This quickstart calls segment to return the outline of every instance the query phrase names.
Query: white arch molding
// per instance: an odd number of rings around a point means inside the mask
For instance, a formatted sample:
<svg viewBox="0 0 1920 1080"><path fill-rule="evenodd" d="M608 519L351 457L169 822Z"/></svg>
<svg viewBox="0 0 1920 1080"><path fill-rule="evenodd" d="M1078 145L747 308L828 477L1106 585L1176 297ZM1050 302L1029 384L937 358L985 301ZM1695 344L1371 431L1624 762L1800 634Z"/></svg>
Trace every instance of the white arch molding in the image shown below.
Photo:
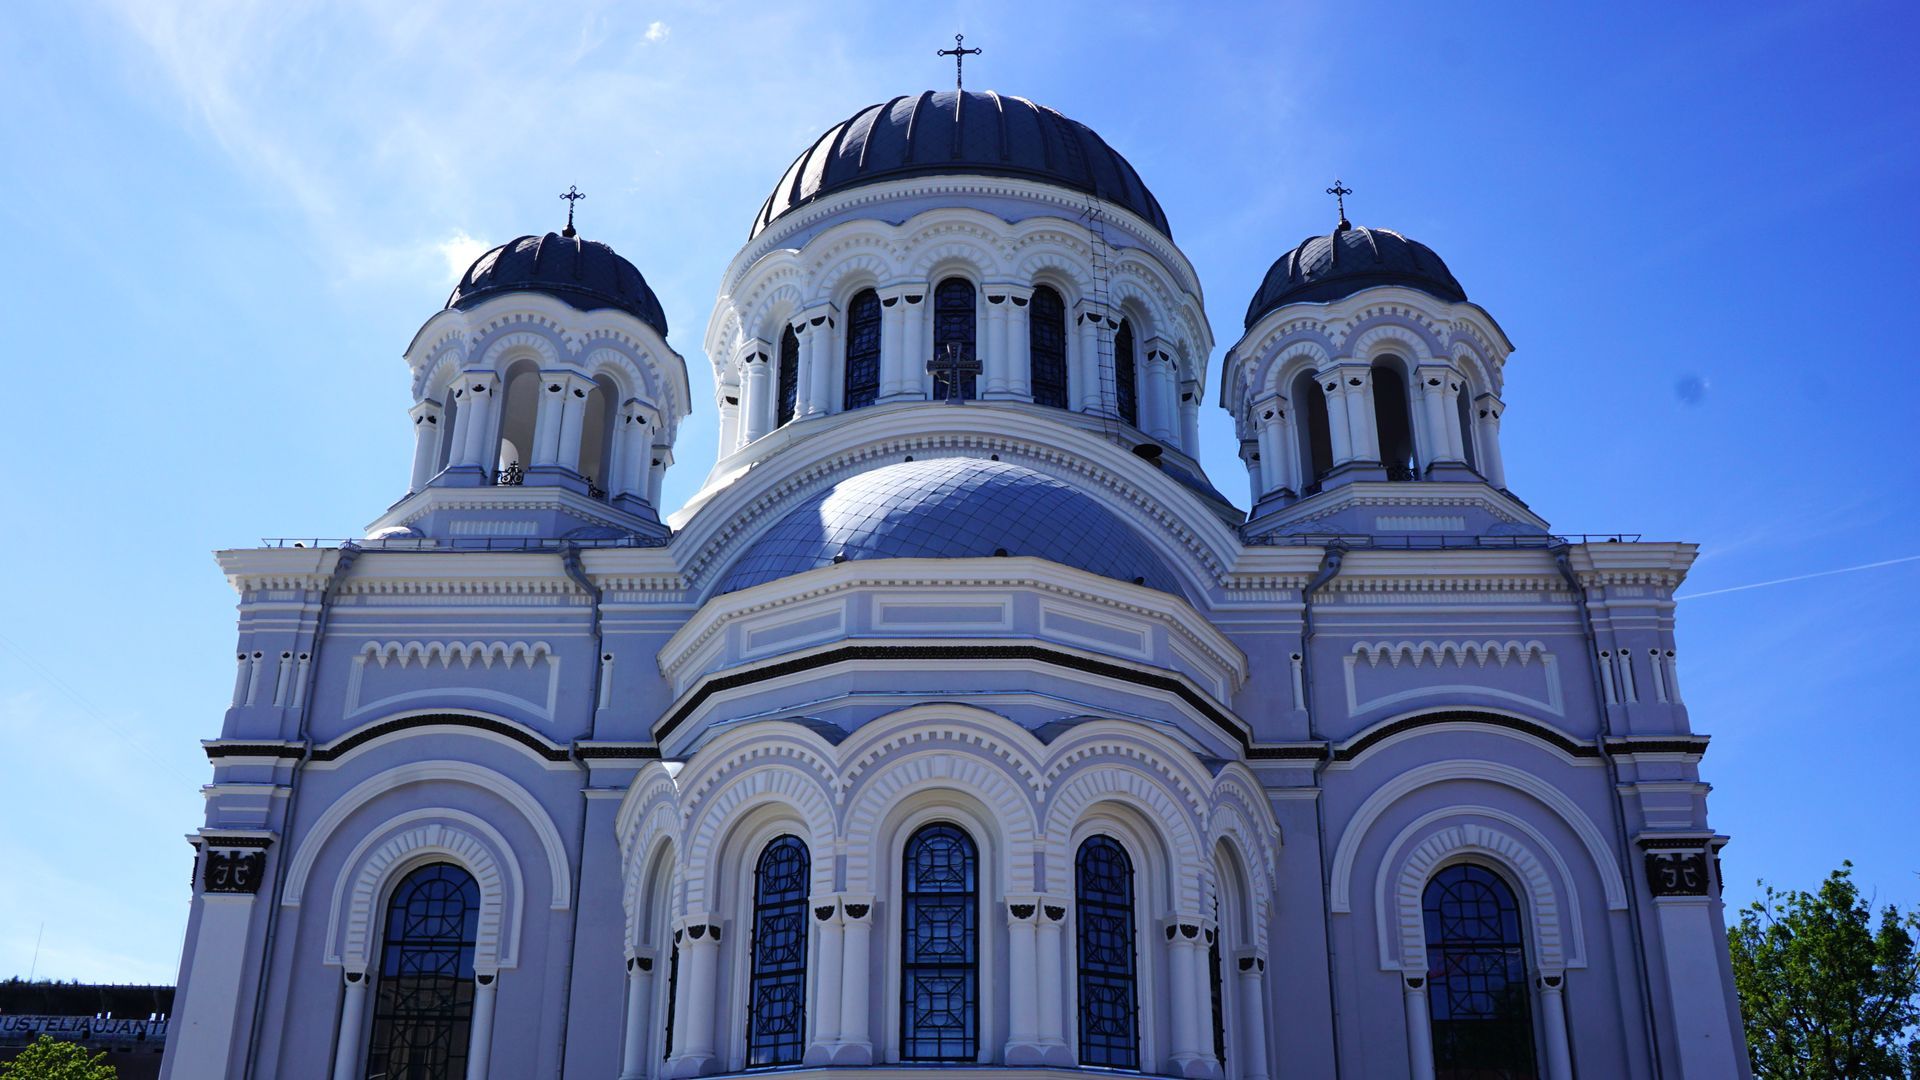
<svg viewBox="0 0 1920 1080"><path fill-rule="evenodd" d="M360 782L334 802L307 833L290 865L282 899L283 906L300 906L311 869L331 837L356 810L384 794L410 784L444 781L476 786L503 799L518 810L536 834L546 856L553 910L566 910L571 904L570 865L559 830L539 802L523 787L495 770L464 762L444 761L413 763L392 768Z"/></svg>
<svg viewBox="0 0 1920 1080"><path fill-rule="evenodd" d="M486 976L517 965L525 883L505 839L496 829L474 815L448 807L418 810L387 822L388 829L421 821L401 832L372 833L351 852L336 886L330 912L326 963L364 974L375 958L376 927L384 912L384 900L398 879L425 864L445 860L471 873L482 899L476 928L475 973ZM386 840L368 851L383 833Z"/></svg>

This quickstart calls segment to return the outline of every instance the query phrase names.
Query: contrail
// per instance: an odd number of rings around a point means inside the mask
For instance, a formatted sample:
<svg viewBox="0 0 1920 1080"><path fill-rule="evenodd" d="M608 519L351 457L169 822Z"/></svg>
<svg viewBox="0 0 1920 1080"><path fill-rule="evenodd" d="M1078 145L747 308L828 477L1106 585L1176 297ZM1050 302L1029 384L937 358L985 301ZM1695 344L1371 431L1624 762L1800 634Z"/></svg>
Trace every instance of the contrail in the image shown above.
<svg viewBox="0 0 1920 1080"><path fill-rule="evenodd" d="M1766 581L1676 596L1675 601L1715 596L1818 578L1919 561L1920 554L1902 557L1854 566L1799 575Z"/></svg>

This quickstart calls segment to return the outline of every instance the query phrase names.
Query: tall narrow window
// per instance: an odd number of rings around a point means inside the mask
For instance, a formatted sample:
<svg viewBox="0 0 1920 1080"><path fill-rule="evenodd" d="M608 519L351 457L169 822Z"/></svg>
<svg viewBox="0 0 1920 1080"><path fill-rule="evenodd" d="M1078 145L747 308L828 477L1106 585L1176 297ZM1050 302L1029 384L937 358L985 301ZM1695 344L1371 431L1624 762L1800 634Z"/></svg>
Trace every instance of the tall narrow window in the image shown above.
<svg viewBox="0 0 1920 1080"><path fill-rule="evenodd" d="M976 341L975 289L971 282L960 278L948 278L935 288L933 313L934 331L932 362L934 399L950 400L956 376L962 400L975 398L978 361Z"/></svg>
<svg viewBox="0 0 1920 1080"><path fill-rule="evenodd" d="M843 399L843 408L850 410L873 404L878 394L881 347L881 303L876 291L869 289L854 295L848 306Z"/></svg>
<svg viewBox="0 0 1920 1080"><path fill-rule="evenodd" d="M1389 480L1403 481L1416 479L1410 409L1406 383L1397 360L1390 359L1371 367L1375 421L1381 460Z"/></svg>
<svg viewBox="0 0 1920 1080"><path fill-rule="evenodd" d="M1464 385L1456 395L1456 410L1464 459L1469 468L1478 469L1474 438L1472 411L1467 389Z"/></svg>
<svg viewBox="0 0 1920 1080"><path fill-rule="evenodd" d="M748 1001L748 1065L752 1067L799 1064L804 1048L807 941L807 891L810 878L810 857L805 843L794 835L782 835L763 850L756 869Z"/></svg>
<svg viewBox="0 0 1920 1080"><path fill-rule="evenodd" d="M1114 338L1114 366L1117 410L1120 418L1130 425L1138 426L1138 377L1133 332L1129 321L1122 319Z"/></svg>
<svg viewBox="0 0 1920 1080"><path fill-rule="evenodd" d="M1220 917L1220 904L1217 894L1213 905L1215 929L1210 938L1208 959L1213 1023L1213 1045L1216 1058L1224 1069L1227 1059L1227 1040L1222 949L1222 940L1224 936L1224 924Z"/></svg>
<svg viewBox="0 0 1920 1080"><path fill-rule="evenodd" d="M922 826L906 843L902 876L902 949L901 1058L908 1061L974 1061L978 1055L978 891L976 846L966 832L948 822Z"/></svg>
<svg viewBox="0 0 1920 1080"><path fill-rule="evenodd" d="M799 342L797 334L790 325L784 329L780 341L777 370L776 426L785 425L794 418L797 400L799 354Z"/></svg>
<svg viewBox="0 0 1920 1080"><path fill-rule="evenodd" d="M1029 330L1030 384L1034 404L1064 408L1067 404L1067 347L1065 305L1059 293L1050 287L1040 286L1035 289L1029 305Z"/></svg>
<svg viewBox="0 0 1920 1080"><path fill-rule="evenodd" d="M1133 864L1124 848L1110 836L1092 836L1081 845L1076 858L1076 915L1078 927L1079 1059L1082 1065L1127 1069L1138 1069L1137 986L1135 953Z"/></svg>
<svg viewBox="0 0 1920 1080"><path fill-rule="evenodd" d="M1430 1003L1436 1080L1473 1080L1492 1076L1504 1080L1530 1080L1537 1076L1524 948L1519 909L1510 886L1495 873L1479 865L1461 864L1443 868L1427 885L1424 895L1424 920L1429 963Z"/></svg>
<svg viewBox="0 0 1920 1080"><path fill-rule="evenodd" d="M1311 371L1302 373L1294 380L1292 394L1299 445L1298 450L1302 473L1300 479L1302 496L1318 493L1323 480L1332 467L1332 451L1326 398L1316 375Z"/></svg>
<svg viewBox="0 0 1920 1080"><path fill-rule="evenodd" d="M396 887L387 908L366 1074L412 1080L455 1080L465 1074L474 990L474 958L480 901L478 889L470 873L449 864L432 864L413 871Z"/></svg>
<svg viewBox="0 0 1920 1080"><path fill-rule="evenodd" d="M679 946L681 931L675 930L673 936L668 964L662 1060L671 1058L673 1052L677 989L680 959L680 950Z"/></svg>

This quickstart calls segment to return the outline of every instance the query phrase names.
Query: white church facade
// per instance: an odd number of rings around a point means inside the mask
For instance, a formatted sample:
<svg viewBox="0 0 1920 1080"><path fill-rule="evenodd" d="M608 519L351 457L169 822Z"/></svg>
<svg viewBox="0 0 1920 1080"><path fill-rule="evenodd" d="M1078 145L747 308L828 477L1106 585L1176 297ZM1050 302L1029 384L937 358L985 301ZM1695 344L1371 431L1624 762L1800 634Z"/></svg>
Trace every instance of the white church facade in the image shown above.
<svg viewBox="0 0 1920 1080"><path fill-rule="evenodd" d="M1089 1070L1187 1078L1748 1077L1724 938L1717 852L1676 656L1672 597L1696 553L1688 543L1559 536L1506 487L1499 441L1508 338L1430 249L1396 233L1341 223L1280 256L1215 374L1201 283L1139 173L1088 127L1016 96L932 91L864 108L804 151L760 210L704 328L722 445L703 489L669 518L658 504L693 391L660 305L633 264L572 230L518 239L484 254L406 348L416 443L408 491L356 541L223 550L218 561L241 599L233 701L215 740L167 1076L177 1080L547 1077L659 1080L763 1071L886 1077L917 1067L1022 1076ZM1243 512L1215 490L1199 463L1199 411L1209 393L1232 415L1256 503Z"/></svg>

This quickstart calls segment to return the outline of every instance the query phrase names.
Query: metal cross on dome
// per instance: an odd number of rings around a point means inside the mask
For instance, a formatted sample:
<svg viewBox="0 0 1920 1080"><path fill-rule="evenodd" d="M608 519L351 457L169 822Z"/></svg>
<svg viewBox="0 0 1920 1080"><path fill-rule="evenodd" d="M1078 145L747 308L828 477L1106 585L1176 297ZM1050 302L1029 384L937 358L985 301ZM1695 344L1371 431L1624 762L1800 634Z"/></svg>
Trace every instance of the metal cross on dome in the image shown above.
<svg viewBox="0 0 1920 1080"><path fill-rule="evenodd" d="M956 64L956 91L962 90L963 82L963 65L965 56L983 54L982 48L970 48L964 47L964 34L955 34L955 46L951 49L936 50L936 56L953 56Z"/></svg>
<svg viewBox="0 0 1920 1080"><path fill-rule="evenodd" d="M966 397L965 385L961 380L967 376L979 376L984 368L978 358L962 352L957 344L949 343L945 347L944 356L938 355L929 362L928 369L936 383L936 389L944 386L948 403L957 405L964 404Z"/></svg>
<svg viewBox="0 0 1920 1080"><path fill-rule="evenodd" d="M570 185L568 192L560 194L558 197L569 202L567 223L562 235L569 238L575 237L576 233L574 226L574 210L578 200L584 199L586 195L578 190L576 185Z"/></svg>
<svg viewBox="0 0 1920 1080"><path fill-rule="evenodd" d="M1351 227L1344 211L1344 195L1354 193L1354 189L1344 186L1341 180L1336 178L1335 185L1324 190L1328 193L1336 196L1339 219L1339 227L1343 229Z"/></svg>

